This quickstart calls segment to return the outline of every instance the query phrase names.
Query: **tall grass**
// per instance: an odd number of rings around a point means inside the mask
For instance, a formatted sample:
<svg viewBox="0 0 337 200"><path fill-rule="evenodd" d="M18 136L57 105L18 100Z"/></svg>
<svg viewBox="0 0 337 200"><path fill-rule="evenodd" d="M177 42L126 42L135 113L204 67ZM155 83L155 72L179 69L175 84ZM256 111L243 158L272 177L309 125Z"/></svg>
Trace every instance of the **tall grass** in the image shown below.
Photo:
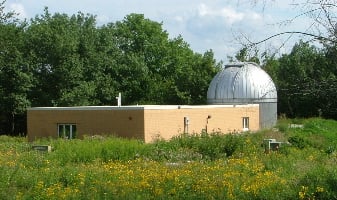
<svg viewBox="0 0 337 200"><path fill-rule="evenodd" d="M210 133L190 134L183 134L168 141L160 140L150 144L146 144L141 141L112 137L86 138L82 140L56 140L46 139L28 143L25 138L0 136L0 199L337 199L337 169L336 165L337 157L336 151L337 125L336 121L315 118L313 119L286 119L280 120L277 129L263 130L256 133L234 134ZM275 138L279 141L293 143L281 146L278 151L266 153L262 144L264 138ZM31 150L31 146L36 144L52 145L52 151L48 153ZM292 123L303 124L303 128L289 128ZM301 142L306 145L300 147Z"/></svg>
<svg viewBox="0 0 337 200"><path fill-rule="evenodd" d="M131 160L136 158L140 155L146 155L149 151L149 147L142 142L138 140L129 140L121 138L110 137L90 138L89 137L82 140L50 140L49 143L53 148L53 152L49 155L51 160L58 160L61 164L72 163L83 163L92 162L96 160L101 160L102 162L106 162L112 160ZM37 143L45 143L41 141Z"/></svg>

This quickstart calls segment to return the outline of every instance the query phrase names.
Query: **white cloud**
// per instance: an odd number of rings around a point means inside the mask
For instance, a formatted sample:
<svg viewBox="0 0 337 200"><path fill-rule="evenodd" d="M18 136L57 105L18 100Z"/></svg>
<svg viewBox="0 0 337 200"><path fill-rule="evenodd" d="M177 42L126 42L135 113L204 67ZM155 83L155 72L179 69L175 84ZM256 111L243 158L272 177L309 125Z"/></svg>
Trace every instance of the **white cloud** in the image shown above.
<svg viewBox="0 0 337 200"><path fill-rule="evenodd" d="M199 10L199 15L202 16L208 15L209 13L208 9L205 4L201 4L200 6L199 4L198 12Z"/></svg>
<svg viewBox="0 0 337 200"><path fill-rule="evenodd" d="M258 21L263 20L263 17L259 14L255 12L248 12L245 17L248 18L248 16L251 20L255 21Z"/></svg>
<svg viewBox="0 0 337 200"><path fill-rule="evenodd" d="M179 22L183 22L184 20L182 16L176 16L174 17L175 21Z"/></svg>
<svg viewBox="0 0 337 200"><path fill-rule="evenodd" d="M11 3L9 6L9 10L12 11L13 11L18 14L18 18L20 19L24 19L28 17L24 7L22 4L18 3Z"/></svg>
<svg viewBox="0 0 337 200"><path fill-rule="evenodd" d="M237 12L231 8L230 7L226 7L222 9L220 13L220 16L223 16L230 24L241 21L243 19L245 15L243 13Z"/></svg>
<svg viewBox="0 0 337 200"><path fill-rule="evenodd" d="M234 9L231 7L224 7L219 9L215 8L211 8L207 6L204 4L200 4L198 8L198 13L200 17L212 17L217 18L217 17L221 18L227 22L225 23L232 24L240 21L245 18L243 17L245 16L244 13L239 12Z"/></svg>
<svg viewBox="0 0 337 200"><path fill-rule="evenodd" d="M97 23L98 25L102 25L112 22L110 18L108 16L104 15L99 15L95 18L97 19Z"/></svg>

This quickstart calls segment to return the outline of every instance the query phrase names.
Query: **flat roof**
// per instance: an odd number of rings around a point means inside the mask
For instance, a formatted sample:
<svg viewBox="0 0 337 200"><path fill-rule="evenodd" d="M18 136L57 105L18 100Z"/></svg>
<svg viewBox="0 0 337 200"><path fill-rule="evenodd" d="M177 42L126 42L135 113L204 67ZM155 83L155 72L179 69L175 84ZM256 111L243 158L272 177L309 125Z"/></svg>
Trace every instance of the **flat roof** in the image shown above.
<svg viewBox="0 0 337 200"><path fill-rule="evenodd" d="M28 110L160 110L179 109L193 109L200 108L215 108L236 107L257 107L260 105L256 104L240 104L238 105L141 105L121 106L83 106L63 107L34 107L26 109Z"/></svg>

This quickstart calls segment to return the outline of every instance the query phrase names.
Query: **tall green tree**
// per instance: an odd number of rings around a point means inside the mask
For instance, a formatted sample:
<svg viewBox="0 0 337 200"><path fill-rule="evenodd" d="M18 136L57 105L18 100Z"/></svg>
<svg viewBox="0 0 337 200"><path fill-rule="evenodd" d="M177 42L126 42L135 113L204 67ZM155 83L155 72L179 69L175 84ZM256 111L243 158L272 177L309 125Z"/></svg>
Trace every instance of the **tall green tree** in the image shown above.
<svg viewBox="0 0 337 200"><path fill-rule="evenodd" d="M116 22L113 27L115 31L115 36L117 39L118 47L121 52L117 70L118 76L116 77L121 86L120 89L124 96L125 103L129 104L140 103L158 103L156 99L148 98L154 88L152 86L154 82L161 86L162 78L162 73L164 73L166 66L166 58L168 55L167 51L168 41L168 34L162 28L162 24L147 19L141 14L130 14L125 17L124 20ZM170 74L166 74L166 76L170 76Z"/></svg>
<svg viewBox="0 0 337 200"><path fill-rule="evenodd" d="M92 30L95 34L95 21L93 16L85 16L81 13L70 17L65 14L61 14L57 13L52 16L46 7L44 14L31 20L31 23L26 32L26 48L30 63L34 67L35 87L31 94L33 105L44 106L60 106L83 105L87 105L91 104L91 97L94 96L94 87L90 82L86 82L84 74L86 71L85 67L89 63L86 58L95 50L91 50L90 42L95 41L96 35L86 40L89 34Z"/></svg>
<svg viewBox="0 0 337 200"><path fill-rule="evenodd" d="M333 119L337 119L337 100L336 102L337 96L337 56L336 58L337 52L337 44L333 45L325 46L324 50L325 58L325 62L321 63L325 65L325 67L324 71L322 68L322 72L324 75L324 79L322 80L320 85L321 85L320 89L322 93L320 100L321 105L325 105L323 106L322 107L322 113L324 117L333 118ZM335 37L337 38L337 34Z"/></svg>
<svg viewBox="0 0 337 200"><path fill-rule="evenodd" d="M118 74L116 70L118 67L118 61L120 57L120 51L117 45L114 29L109 25L105 25L101 27L91 31L90 30L91 34L85 34L84 36L87 43L87 47L85 51L83 48L83 54L84 65L84 69L85 80L87 83L92 85L94 89L93 93L92 102L93 105L116 105L116 101L115 98L119 91L120 85L116 78Z"/></svg>
<svg viewBox="0 0 337 200"><path fill-rule="evenodd" d="M25 130L24 124L17 124L18 119L23 119L25 114L26 108L30 106L30 101L28 98L28 93L32 85L32 75L30 70L30 66L26 63L25 57L22 50L23 48L23 39L25 24L17 23L13 13L4 13L3 1L0 5L0 119L2 119L0 125L0 133L5 133L16 134Z"/></svg>
<svg viewBox="0 0 337 200"><path fill-rule="evenodd" d="M213 58L213 53L210 51L203 56L192 51L187 43L180 37L169 39L167 32L162 29L162 24L146 19L142 14L130 14L123 20L114 24L118 46L121 51L121 57L118 61L119 65L120 74L122 74L121 85L126 97L127 103L143 103L166 104L192 104L205 103L208 85L211 79L219 69L219 67ZM135 76L130 76L133 72Z"/></svg>
<svg viewBox="0 0 337 200"><path fill-rule="evenodd" d="M303 117L322 116L331 117L330 110L334 110L331 102L335 102L334 97L334 91L336 91L334 84L336 67L332 65L330 59L326 56L326 52L322 49L313 46L308 43L300 41L293 48L290 54L286 54L280 57L277 61L270 59L265 65L272 76L278 88L278 109L280 113L283 113L290 117Z"/></svg>
<svg viewBox="0 0 337 200"><path fill-rule="evenodd" d="M23 114L28 106L65 106L88 105L115 105L117 93L122 91L123 104L202 104L206 102L206 94L209 83L220 68L221 63L216 63L212 50L203 54L195 53L181 37L170 39L167 32L161 28L163 24L146 19L142 14L129 14L121 21L97 27L95 16L80 13L70 16L58 13L52 14L45 8L44 13L32 19L26 23L20 23L16 20L6 19L13 15L3 14L3 4L0 4L0 106L0 119L11 119L11 124L0 125L1 131L15 132L15 117ZM4 127L9 127L5 131Z"/></svg>

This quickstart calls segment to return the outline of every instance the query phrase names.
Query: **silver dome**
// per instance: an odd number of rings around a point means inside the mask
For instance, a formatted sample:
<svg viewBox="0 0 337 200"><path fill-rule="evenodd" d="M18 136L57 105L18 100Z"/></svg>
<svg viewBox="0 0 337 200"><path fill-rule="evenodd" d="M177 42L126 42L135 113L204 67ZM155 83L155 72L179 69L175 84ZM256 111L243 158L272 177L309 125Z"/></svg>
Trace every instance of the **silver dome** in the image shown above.
<svg viewBox="0 0 337 200"><path fill-rule="evenodd" d="M239 104L254 103L258 103L269 102L267 103L277 102L277 93L276 88L272 80L269 75L256 64L254 63L242 62L244 63L233 63L225 66L225 68L216 75L211 82L207 94L207 100L208 104Z"/></svg>

